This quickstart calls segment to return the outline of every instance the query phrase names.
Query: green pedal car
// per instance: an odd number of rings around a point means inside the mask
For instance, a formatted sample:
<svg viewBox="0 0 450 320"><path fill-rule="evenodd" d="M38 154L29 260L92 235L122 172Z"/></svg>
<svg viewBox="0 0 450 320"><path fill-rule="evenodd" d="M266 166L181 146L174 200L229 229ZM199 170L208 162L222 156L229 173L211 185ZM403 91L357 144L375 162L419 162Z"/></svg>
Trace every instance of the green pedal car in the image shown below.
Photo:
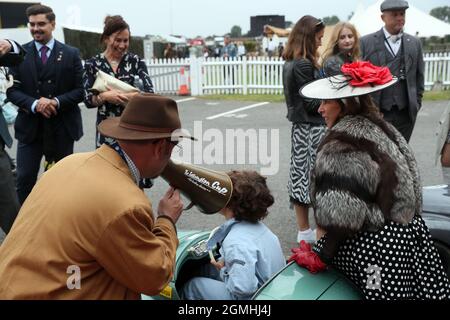
<svg viewBox="0 0 450 320"><path fill-rule="evenodd" d="M332 269L316 274L312 274L306 269L299 266L294 262L288 264L264 284L253 296L252 300L359 300L363 298L360 292L352 283L339 273ZM179 246L177 250L175 271L173 279L158 296L150 296L142 295L142 300L180 300L179 293L186 282L194 276L195 272L200 266L210 263L210 255L206 248L206 244L210 234L209 232L187 231L181 231L178 233L179 239Z"/></svg>

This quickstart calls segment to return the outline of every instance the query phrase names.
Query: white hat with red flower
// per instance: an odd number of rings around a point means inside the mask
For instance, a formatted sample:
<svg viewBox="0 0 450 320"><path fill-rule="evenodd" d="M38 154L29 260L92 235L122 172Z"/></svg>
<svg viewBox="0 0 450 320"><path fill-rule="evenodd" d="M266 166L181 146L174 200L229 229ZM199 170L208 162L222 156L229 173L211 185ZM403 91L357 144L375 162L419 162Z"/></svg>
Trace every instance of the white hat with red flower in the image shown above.
<svg viewBox="0 0 450 320"><path fill-rule="evenodd" d="M344 64L341 68L342 74L314 81L306 85L300 89L300 95L305 97L325 100L329 100L346 98L368 94L384 89L398 82L397 78L393 77L388 67L379 67L374 65L367 61L358 61L356 62Z"/></svg>

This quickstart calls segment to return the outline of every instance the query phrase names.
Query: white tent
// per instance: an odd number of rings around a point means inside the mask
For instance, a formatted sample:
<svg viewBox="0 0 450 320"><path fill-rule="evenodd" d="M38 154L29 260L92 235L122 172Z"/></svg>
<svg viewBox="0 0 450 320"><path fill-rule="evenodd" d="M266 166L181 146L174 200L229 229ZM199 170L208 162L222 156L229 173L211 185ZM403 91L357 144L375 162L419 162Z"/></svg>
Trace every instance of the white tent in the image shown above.
<svg viewBox="0 0 450 320"><path fill-rule="evenodd" d="M415 36L417 33L419 37L427 37L434 36L443 37L446 35L450 35L450 24L444 22L430 15L421 11L410 4L409 7L406 11L406 17L405 32ZM384 1L380 0L363 10L361 4L359 4L357 9L350 22L355 25L361 36L378 31L384 24L381 18L380 4Z"/></svg>

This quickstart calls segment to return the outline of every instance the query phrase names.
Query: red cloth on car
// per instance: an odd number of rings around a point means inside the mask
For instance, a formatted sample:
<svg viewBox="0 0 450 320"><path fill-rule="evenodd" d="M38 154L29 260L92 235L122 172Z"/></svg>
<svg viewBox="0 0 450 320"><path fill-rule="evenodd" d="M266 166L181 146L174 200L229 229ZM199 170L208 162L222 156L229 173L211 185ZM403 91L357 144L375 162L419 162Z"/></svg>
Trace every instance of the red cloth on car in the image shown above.
<svg viewBox="0 0 450 320"><path fill-rule="evenodd" d="M299 243L299 248L292 248L293 255L289 258L289 262L294 260L299 265L308 269L312 273L314 274L318 272L322 271L326 269L326 265L322 262L317 254L311 250L311 245L304 240Z"/></svg>

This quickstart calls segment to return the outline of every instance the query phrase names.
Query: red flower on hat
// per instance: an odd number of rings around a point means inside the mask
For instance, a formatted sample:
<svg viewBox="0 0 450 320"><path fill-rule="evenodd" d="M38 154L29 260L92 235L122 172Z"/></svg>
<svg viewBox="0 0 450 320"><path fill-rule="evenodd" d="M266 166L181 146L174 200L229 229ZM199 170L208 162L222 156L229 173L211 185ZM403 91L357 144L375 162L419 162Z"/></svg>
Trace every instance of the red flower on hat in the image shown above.
<svg viewBox="0 0 450 320"><path fill-rule="evenodd" d="M370 85L382 85L387 83L391 81L393 77L388 67L382 67L376 66L371 63L367 61L358 61L356 62L343 64L341 68L342 73L350 78L350 84L353 86L358 87Z"/></svg>

